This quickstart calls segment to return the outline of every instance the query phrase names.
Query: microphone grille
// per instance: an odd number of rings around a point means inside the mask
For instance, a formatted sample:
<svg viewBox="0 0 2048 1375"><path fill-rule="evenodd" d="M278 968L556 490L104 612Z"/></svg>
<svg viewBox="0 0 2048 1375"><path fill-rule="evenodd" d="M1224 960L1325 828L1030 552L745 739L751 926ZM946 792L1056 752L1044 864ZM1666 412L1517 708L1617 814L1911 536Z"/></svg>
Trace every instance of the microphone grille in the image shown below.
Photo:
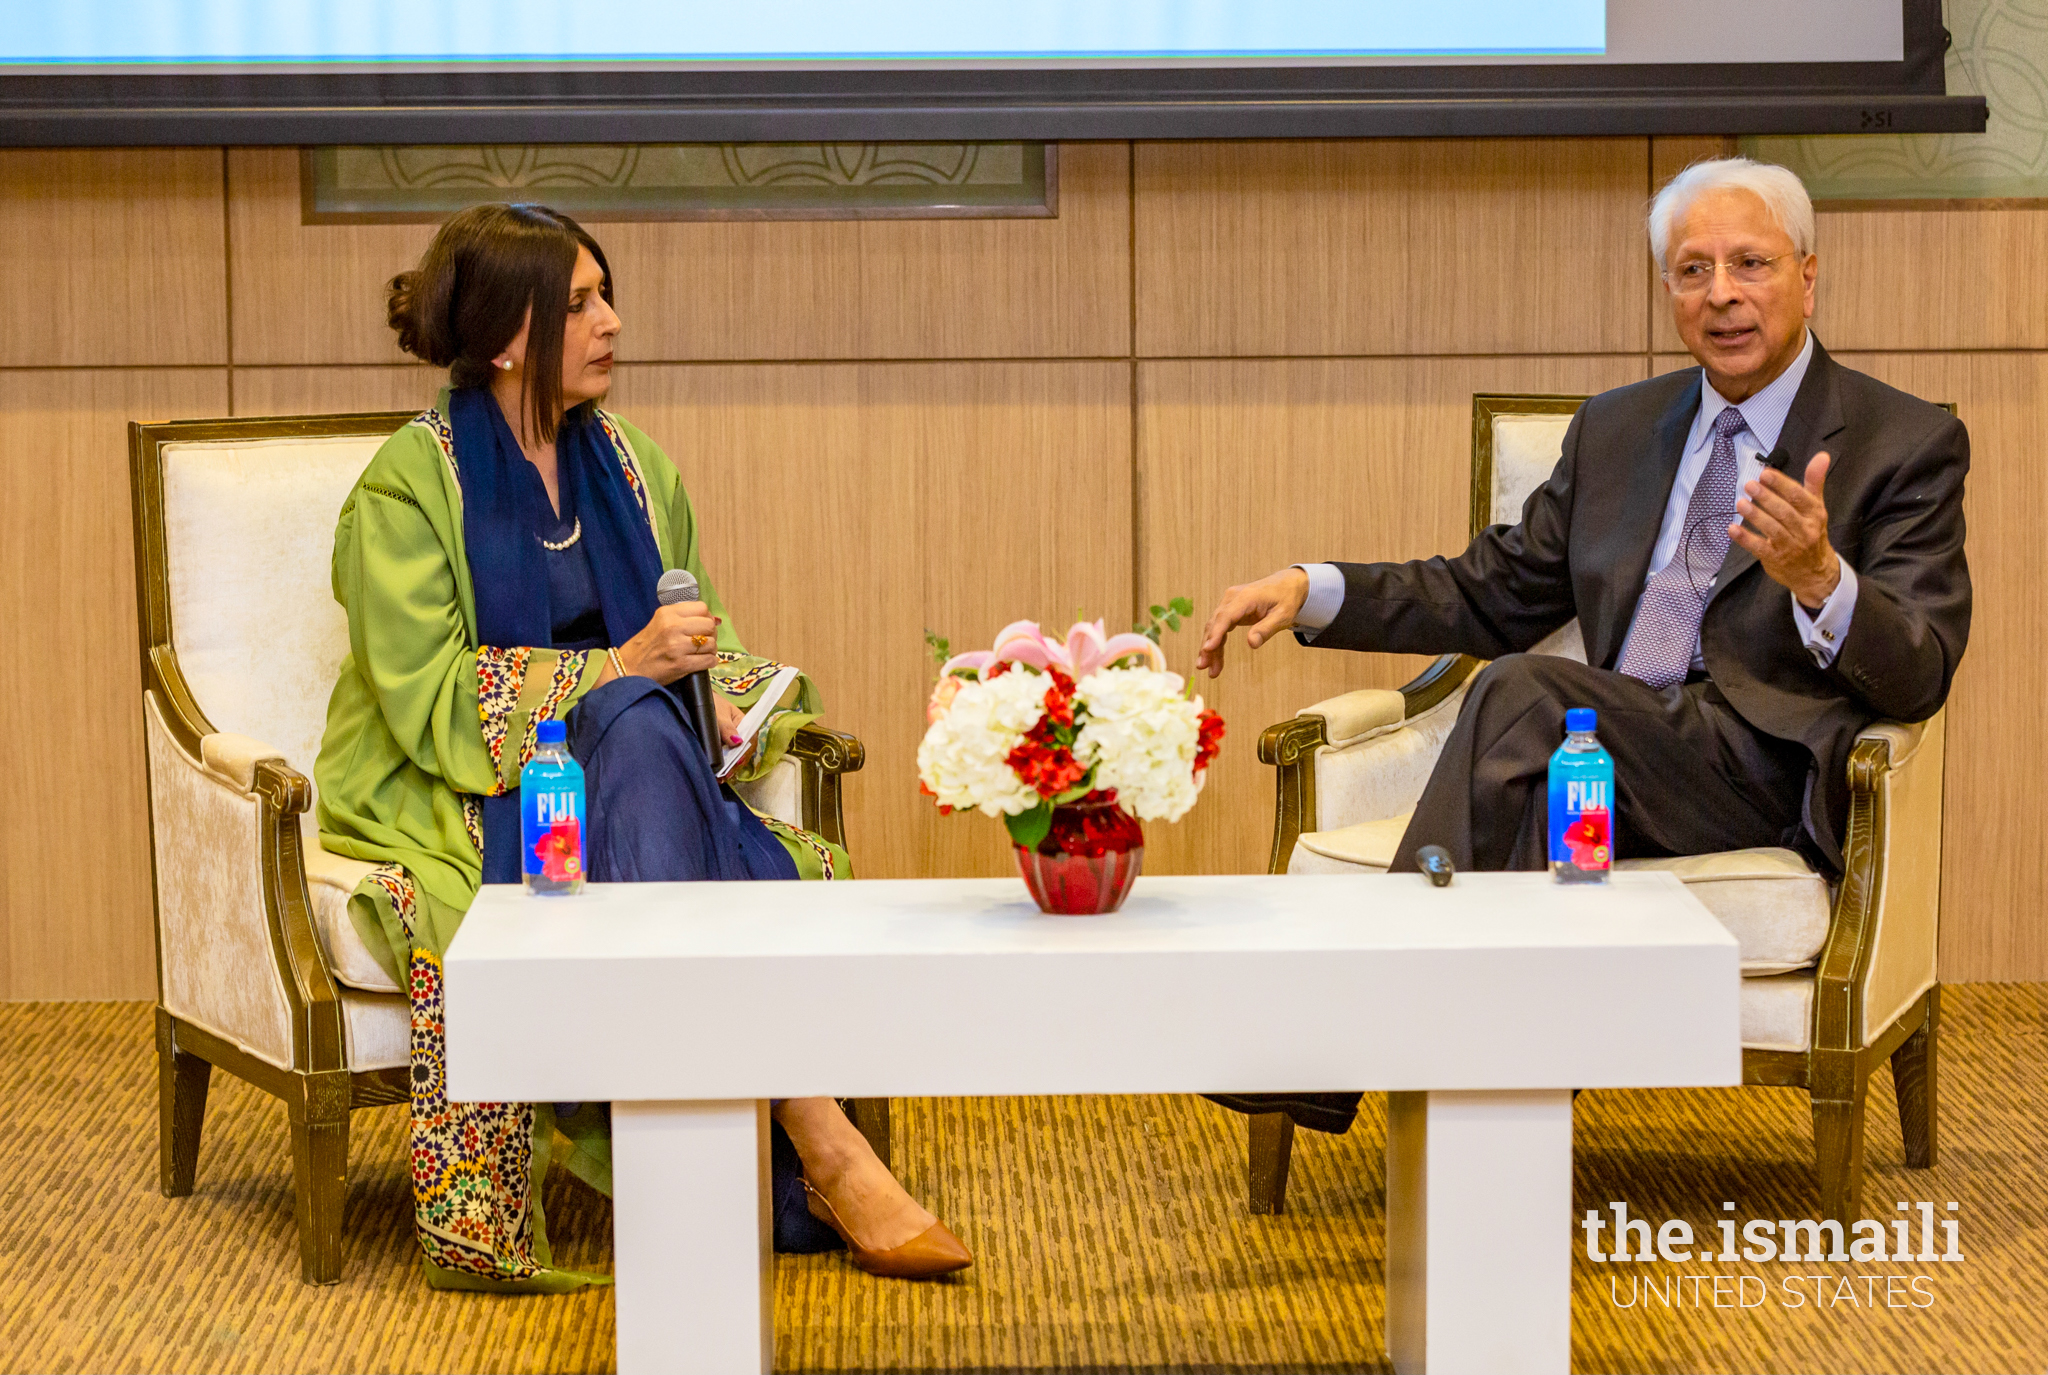
<svg viewBox="0 0 2048 1375"><path fill-rule="evenodd" d="M664 606L701 599L698 580L686 569L671 569L662 574L657 585L657 599L659 604Z"/></svg>

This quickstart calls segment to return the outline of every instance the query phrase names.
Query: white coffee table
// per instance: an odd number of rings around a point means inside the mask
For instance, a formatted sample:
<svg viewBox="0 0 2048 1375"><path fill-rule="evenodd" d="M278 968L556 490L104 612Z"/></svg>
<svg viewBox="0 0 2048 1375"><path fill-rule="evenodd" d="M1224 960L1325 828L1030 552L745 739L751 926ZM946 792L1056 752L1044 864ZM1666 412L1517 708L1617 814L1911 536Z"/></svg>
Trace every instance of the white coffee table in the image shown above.
<svg viewBox="0 0 2048 1375"><path fill-rule="evenodd" d="M1438 891L1418 876L1146 877L1117 915L1073 918L1039 914L1018 879L594 886L578 899L530 899L517 887L485 887L447 955L448 1084L457 1100L612 1101L619 1370L772 1370L766 1100L809 1095L876 1097L1352 1089L1392 1090L1388 1155L1388 1347L1400 1371L1566 1372L1570 1337L1571 1089L1739 1083L1737 943L1669 874L1620 874L1609 887L1559 887L1542 875L1471 874ZM576 1036L535 1008L575 1008Z"/></svg>

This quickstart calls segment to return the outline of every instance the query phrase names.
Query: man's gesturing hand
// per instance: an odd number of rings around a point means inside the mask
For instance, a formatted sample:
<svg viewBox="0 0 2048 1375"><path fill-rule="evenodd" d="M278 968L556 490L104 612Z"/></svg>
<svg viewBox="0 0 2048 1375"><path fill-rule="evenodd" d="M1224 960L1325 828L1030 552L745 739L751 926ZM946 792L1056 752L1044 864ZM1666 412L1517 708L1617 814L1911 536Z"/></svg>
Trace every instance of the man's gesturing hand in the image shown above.
<svg viewBox="0 0 2048 1375"><path fill-rule="evenodd" d="M1230 587L1205 625L1202 643L1196 661L1196 668L1206 668L1212 679L1222 670L1226 637L1235 626L1251 624L1246 641L1255 650L1274 635L1291 627L1309 592L1308 574L1292 566L1252 583Z"/></svg>
<svg viewBox="0 0 2048 1375"><path fill-rule="evenodd" d="M1832 460L1826 452L1816 454L1807 465L1803 484L1772 468L1763 469L1758 480L1745 484L1746 496L1735 504L1739 520L1728 529L1732 542L1756 555L1769 577L1790 589L1805 608L1818 611L1840 582L1840 558L1827 540L1827 513L1821 491Z"/></svg>

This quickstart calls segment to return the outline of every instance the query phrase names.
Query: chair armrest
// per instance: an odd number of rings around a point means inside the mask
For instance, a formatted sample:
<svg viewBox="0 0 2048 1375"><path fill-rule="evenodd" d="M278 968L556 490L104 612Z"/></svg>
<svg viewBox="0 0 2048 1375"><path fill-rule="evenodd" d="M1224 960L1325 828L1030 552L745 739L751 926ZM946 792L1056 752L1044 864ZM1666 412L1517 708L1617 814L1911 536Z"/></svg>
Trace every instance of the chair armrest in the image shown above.
<svg viewBox="0 0 2048 1375"><path fill-rule="evenodd" d="M1850 805L1844 844L1844 868L1829 935L1817 965L1814 1046L1853 1049L1874 1044L1937 979L1945 717L1939 713L1923 723L1877 722L1859 735L1848 762Z"/></svg>
<svg viewBox="0 0 2048 1375"><path fill-rule="evenodd" d="M338 993L313 928L298 818L311 805L312 785L274 749L242 736L208 732L187 748L166 718L161 697L154 690L144 695L161 1005L168 1011L281 1069L324 1070L345 1068L345 1044Z"/></svg>
<svg viewBox="0 0 2048 1375"><path fill-rule="evenodd" d="M800 773L801 823L804 828L846 849L843 812L842 776L861 770L865 761L865 747L856 736L812 723L803 726L792 739L787 757L796 762Z"/></svg>
<svg viewBox="0 0 2048 1375"><path fill-rule="evenodd" d="M1406 714L1406 699L1400 691L1389 689L1358 689L1314 704L1301 710L1297 717L1321 717L1325 724L1324 734L1327 743L1334 747L1341 747L1371 734L1400 728Z"/></svg>
<svg viewBox="0 0 2048 1375"><path fill-rule="evenodd" d="M283 765L285 757L281 752L251 737L231 732L215 732L202 737L200 741L201 761L207 772L248 794L256 788L256 765L267 760L274 760ZM304 811L309 800L295 811ZM293 777L304 781L302 777L291 771Z"/></svg>
<svg viewBox="0 0 2048 1375"><path fill-rule="evenodd" d="M1259 758L1276 769L1275 823L1268 872L1284 874L1300 833L1346 825L1374 816L1349 814L1362 806L1383 808L1376 815L1395 815L1413 805L1449 727L1437 731L1440 716L1454 721L1461 692L1480 662L1467 656L1446 654L1398 690L1361 689L1313 704L1290 720L1269 727L1260 737ZM1383 810L1387 798L1399 791L1407 800L1390 811ZM1345 815L1333 816L1331 803Z"/></svg>

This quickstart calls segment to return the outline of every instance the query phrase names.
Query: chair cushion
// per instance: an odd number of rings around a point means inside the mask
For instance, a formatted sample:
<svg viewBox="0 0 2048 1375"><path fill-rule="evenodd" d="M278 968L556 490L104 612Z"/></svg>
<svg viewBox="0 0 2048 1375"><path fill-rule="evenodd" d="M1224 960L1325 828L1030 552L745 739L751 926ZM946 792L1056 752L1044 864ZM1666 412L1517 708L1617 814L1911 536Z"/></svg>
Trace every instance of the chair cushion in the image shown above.
<svg viewBox="0 0 2048 1375"><path fill-rule="evenodd" d="M1802 968L1816 959L1830 927L1832 911L1827 885L1794 851L1778 848L1759 848L1667 859L1621 861L1622 870L1664 870L1673 871L1738 940L1744 977L1764 977ZM1410 820L1407 814L1301 835L1288 867L1288 873L1385 872Z"/></svg>
<svg viewBox="0 0 2048 1375"><path fill-rule="evenodd" d="M1616 867L1624 871L1663 870L1676 873L1693 894L1738 938L1745 978L1777 974L1807 966L1817 958L1831 926L1832 910L1827 884L1796 852L1786 848L1768 847L1664 859L1621 860Z"/></svg>
<svg viewBox="0 0 2048 1375"><path fill-rule="evenodd" d="M326 954L329 970L338 982L357 989L383 993L400 993L400 988L376 961L355 930L348 913L348 902L358 884L375 867L370 863L328 853L313 842L303 847L314 927Z"/></svg>
<svg viewBox="0 0 2048 1375"><path fill-rule="evenodd" d="M347 990L341 994L348 1066L351 1070L362 1071L406 1065L410 1060L410 1011L407 999L401 995L366 993Z"/></svg>
<svg viewBox="0 0 2048 1375"><path fill-rule="evenodd" d="M1744 1047L1765 1050L1805 1051L1810 1044L1813 1020L1814 976L1810 971L1744 979L1742 986L1739 1019L1741 1041Z"/></svg>
<svg viewBox="0 0 2048 1375"><path fill-rule="evenodd" d="M1333 873L1365 871L1386 872L1411 815L1404 815L1362 822L1334 830L1301 834L1288 867L1288 873Z"/></svg>

